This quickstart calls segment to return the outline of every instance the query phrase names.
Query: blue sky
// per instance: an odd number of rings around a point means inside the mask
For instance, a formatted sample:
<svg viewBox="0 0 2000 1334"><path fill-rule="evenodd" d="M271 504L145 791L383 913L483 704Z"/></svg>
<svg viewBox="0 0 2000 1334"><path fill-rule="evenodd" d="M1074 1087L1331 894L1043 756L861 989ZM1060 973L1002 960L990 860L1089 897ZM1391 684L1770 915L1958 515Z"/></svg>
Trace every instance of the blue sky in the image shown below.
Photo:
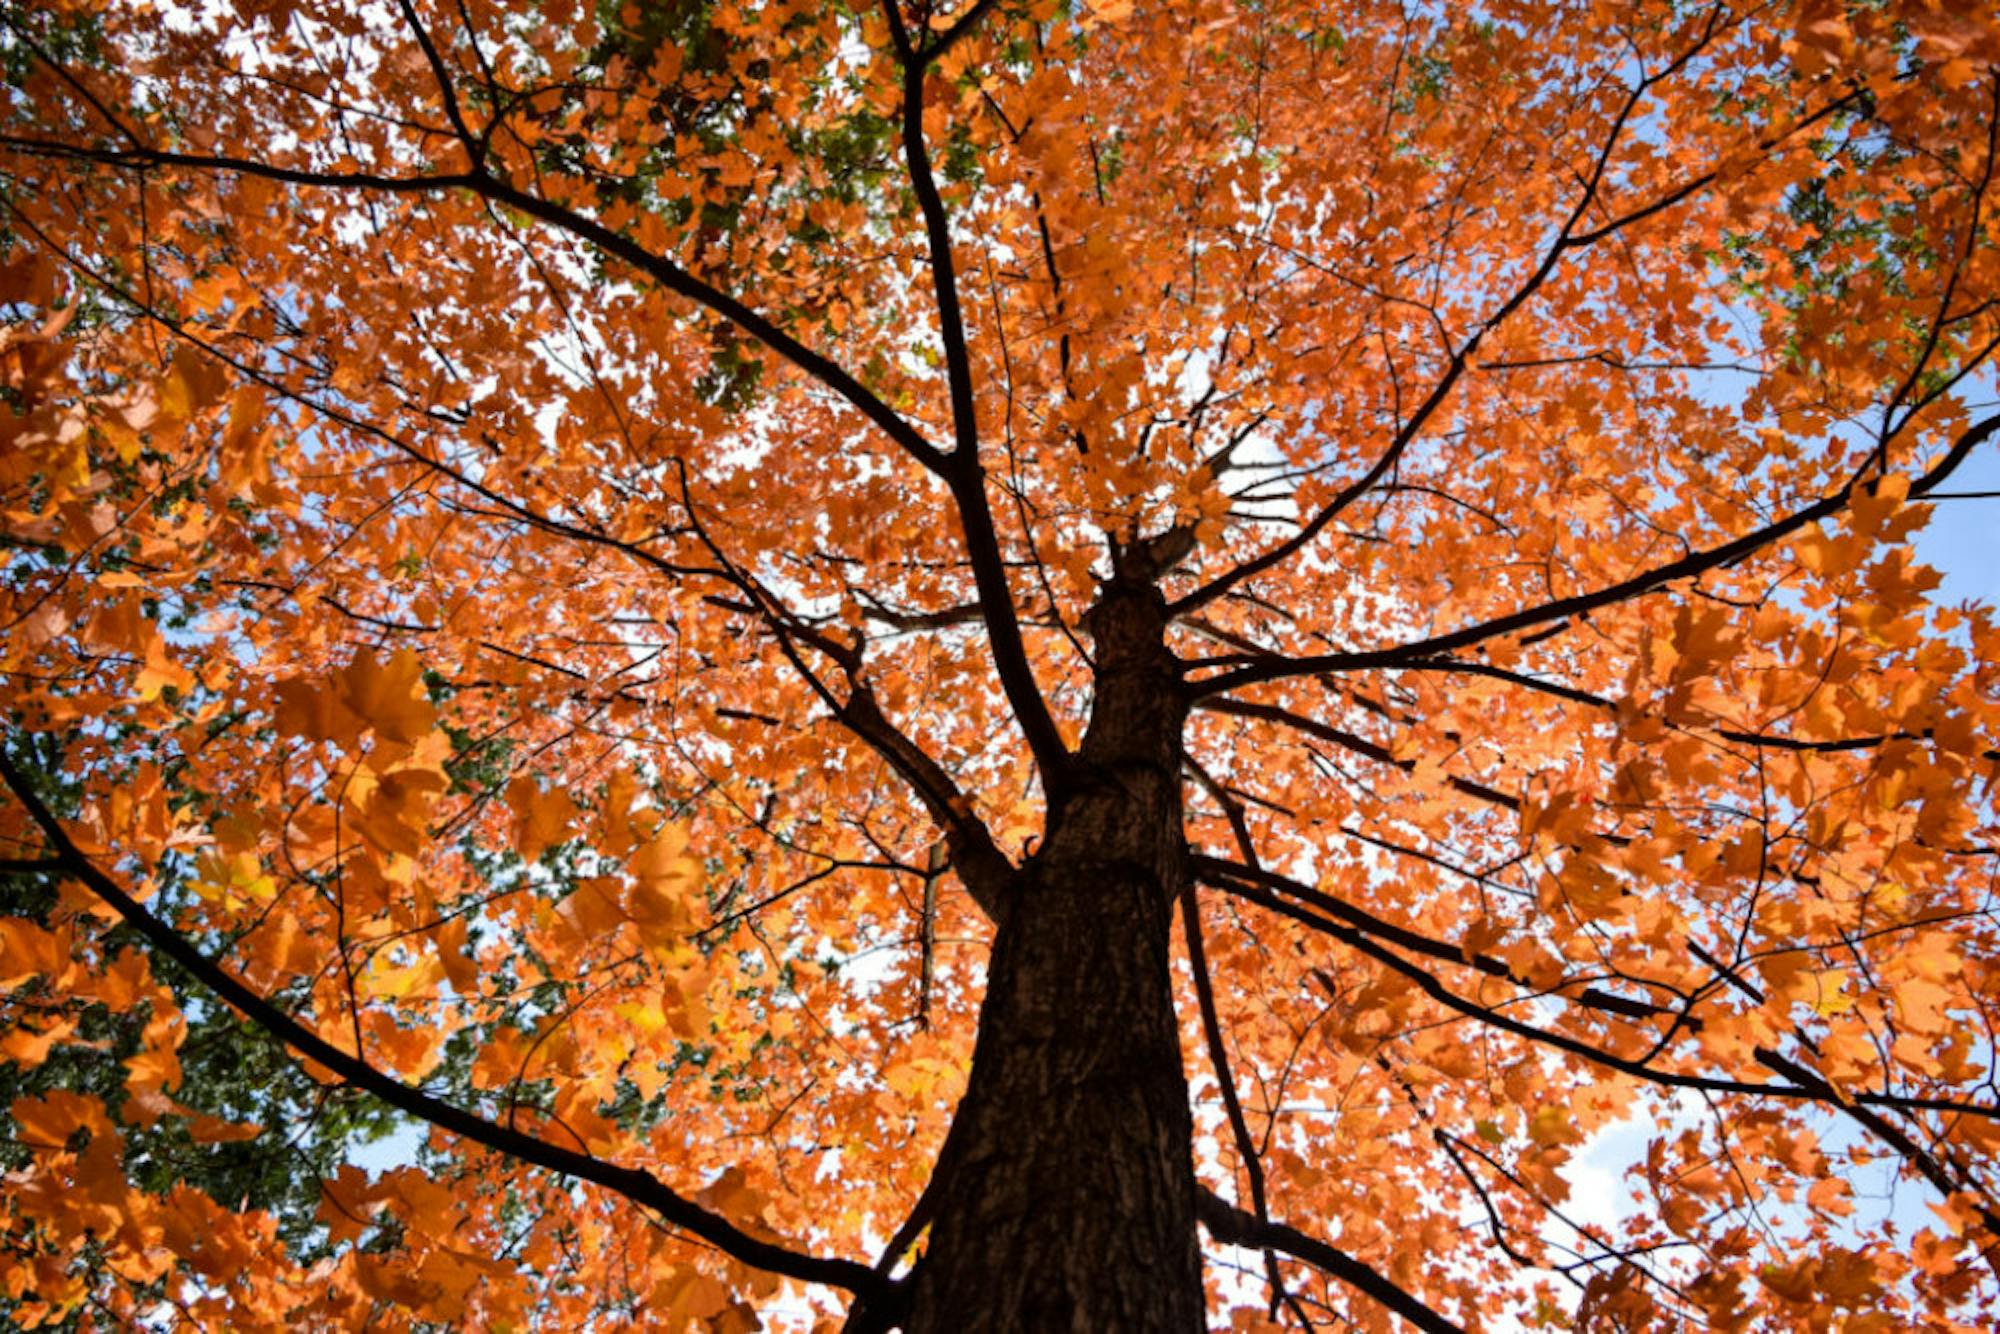
<svg viewBox="0 0 2000 1334"><path fill-rule="evenodd" d="M1975 599L1991 604L2000 601L2000 498L1947 500L1937 504L1931 522L1915 539L1919 556L1944 575L1944 583L1933 597L1949 604ZM1941 490L1949 492L2000 492L2000 447L1990 441L1966 460Z"/></svg>

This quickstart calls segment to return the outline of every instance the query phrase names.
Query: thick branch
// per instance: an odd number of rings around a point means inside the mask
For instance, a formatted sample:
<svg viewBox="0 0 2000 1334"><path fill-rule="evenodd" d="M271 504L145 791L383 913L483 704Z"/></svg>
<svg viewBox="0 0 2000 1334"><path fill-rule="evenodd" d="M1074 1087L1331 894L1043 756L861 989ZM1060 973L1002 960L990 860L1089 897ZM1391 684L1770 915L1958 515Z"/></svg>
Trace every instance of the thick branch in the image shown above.
<svg viewBox="0 0 2000 1334"><path fill-rule="evenodd" d="M443 57L420 20L410 0L399 0L399 7L410 30L434 76L445 111L455 133L461 141L476 171L483 166L483 141L474 135L464 117L455 86Z"/></svg>
<svg viewBox="0 0 2000 1334"><path fill-rule="evenodd" d="M726 609L761 618L797 674L847 729L873 749L907 782L945 834L954 865L972 897L990 919L997 922L1004 911L1011 866L972 811L970 803L944 768L888 718L863 676L860 646L842 643L805 624L777 596L735 563L700 520L682 470L683 501L694 533L723 568L728 578L751 600L747 603L710 599ZM798 644L806 644L831 659L845 675L849 688L844 699L826 684L798 652Z"/></svg>
<svg viewBox="0 0 2000 1334"><path fill-rule="evenodd" d="M1632 576L1613 585L1553 601L1422 640L1376 649L1262 660L1190 684L1189 688L1198 699L1253 684L1318 673L1400 668L1532 628L1566 621L1739 561L1813 523L1842 512L1860 489L1873 495L1878 483L1854 480L1820 500L1752 532ZM1911 483L1908 495L1915 500L1944 482L1973 449L2000 431L2000 414L1971 425L1937 464Z"/></svg>
<svg viewBox="0 0 2000 1334"><path fill-rule="evenodd" d="M442 194L462 189L569 233L637 269L667 289L727 319L855 407L928 471L944 476L944 455L911 424L841 367L799 341L734 296L707 283L636 242L571 209L525 192L479 168L463 173L396 176L364 172L334 172L285 167L257 160L223 155L196 155L141 148L121 149L95 148L0 134L0 146L23 153L125 168L159 168L242 175L311 188L409 194Z"/></svg>
<svg viewBox="0 0 2000 1334"><path fill-rule="evenodd" d="M435 1098L384 1073L319 1036L228 973L150 911L83 855L11 760L0 753L0 776L46 837L62 873L81 881L162 954L174 960L245 1018L298 1053L404 1113L514 1159L595 1184L638 1204L746 1265L807 1282L835 1286L863 1295L880 1293L885 1287L882 1277L858 1262L802 1254L750 1236L725 1218L685 1198L644 1170L619 1166L544 1141Z"/></svg>
<svg viewBox="0 0 2000 1334"><path fill-rule="evenodd" d="M932 170L923 127L923 92L927 63L911 44L895 0L885 0L884 9L905 72L901 136L908 176L922 215L950 398L954 448L943 471L956 503L995 667L1005 695L1050 791L1062 787L1069 754L1032 673L980 466L975 388L952 251L950 222Z"/></svg>
<svg viewBox="0 0 2000 1334"><path fill-rule="evenodd" d="M872 693L858 684L845 702L833 707L837 718L873 748L908 783L931 816L945 832L952 867L985 915L997 924L1004 915L1014 867L996 845L984 824L970 814L970 804L944 768L886 719Z"/></svg>
<svg viewBox="0 0 2000 1334"><path fill-rule="evenodd" d="M919 58L926 65L934 63L960 41L971 34L991 11L997 7L997 0L975 0L974 4L945 30L919 51Z"/></svg>

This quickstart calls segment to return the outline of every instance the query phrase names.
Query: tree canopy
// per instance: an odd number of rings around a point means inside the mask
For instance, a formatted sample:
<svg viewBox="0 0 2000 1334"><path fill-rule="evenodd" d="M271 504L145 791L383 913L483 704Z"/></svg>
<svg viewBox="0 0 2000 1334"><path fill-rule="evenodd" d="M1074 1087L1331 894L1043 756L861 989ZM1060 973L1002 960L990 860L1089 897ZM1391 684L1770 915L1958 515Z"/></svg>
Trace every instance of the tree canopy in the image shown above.
<svg viewBox="0 0 2000 1334"><path fill-rule="evenodd" d="M968 1329L1973 1329L2000 1304L1999 624L1990 605L1947 605L1911 545L1969 458L1998 449L2000 12L1917 0L1589 4L1262 0L418 0L340 5L0 0L0 673L0 1323L19 1328ZM1579 1154L1608 1139L1634 1146L1616 1201L1573 1199Z"/></svg>

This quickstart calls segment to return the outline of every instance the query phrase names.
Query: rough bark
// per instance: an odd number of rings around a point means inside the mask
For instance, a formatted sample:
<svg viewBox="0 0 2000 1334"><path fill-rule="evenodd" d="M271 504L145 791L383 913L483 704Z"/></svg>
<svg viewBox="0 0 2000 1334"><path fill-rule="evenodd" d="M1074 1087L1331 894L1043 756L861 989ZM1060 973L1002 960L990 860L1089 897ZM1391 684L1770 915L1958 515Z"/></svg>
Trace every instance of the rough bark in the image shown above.
<svg viewBox="0 0 2000 1334"><path fill-rule="evenodd" d="M1195 1331L1203 1322L1189 1110L1169 968L1172 907L1187 870L1179 782L1179 733L1184 714L1173 663L1162 646L1162 606L1149 584L1116 587L1087 622L1097 649L1097 692L1091 723L1042 846L1023 868L997 932L969 1085L938 1166L932 1227L924 1259L912 1277L907 1329L914 1331Z"/></svg>

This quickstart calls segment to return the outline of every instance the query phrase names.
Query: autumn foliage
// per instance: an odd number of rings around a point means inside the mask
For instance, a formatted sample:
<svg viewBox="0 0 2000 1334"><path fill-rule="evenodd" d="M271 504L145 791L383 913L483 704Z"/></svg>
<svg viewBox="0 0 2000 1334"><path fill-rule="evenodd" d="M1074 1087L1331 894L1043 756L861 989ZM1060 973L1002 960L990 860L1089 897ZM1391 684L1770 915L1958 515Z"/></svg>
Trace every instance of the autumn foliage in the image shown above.
<svg viewBox="0 0 2000 1334"><path fill-rule="evenodd" d="M1945 604L1911 544L1968 460L1998 450L2000 13L1949 0L1492 4L429 0L323 5L0 0L0 673L0 1326L260 1330L890 1328L1261 1329L1984 1329L2000 1306L1999 625L1990 606ZM1581 1192L1581 1157L1609 1144L1622 1179Z"/></svg>

